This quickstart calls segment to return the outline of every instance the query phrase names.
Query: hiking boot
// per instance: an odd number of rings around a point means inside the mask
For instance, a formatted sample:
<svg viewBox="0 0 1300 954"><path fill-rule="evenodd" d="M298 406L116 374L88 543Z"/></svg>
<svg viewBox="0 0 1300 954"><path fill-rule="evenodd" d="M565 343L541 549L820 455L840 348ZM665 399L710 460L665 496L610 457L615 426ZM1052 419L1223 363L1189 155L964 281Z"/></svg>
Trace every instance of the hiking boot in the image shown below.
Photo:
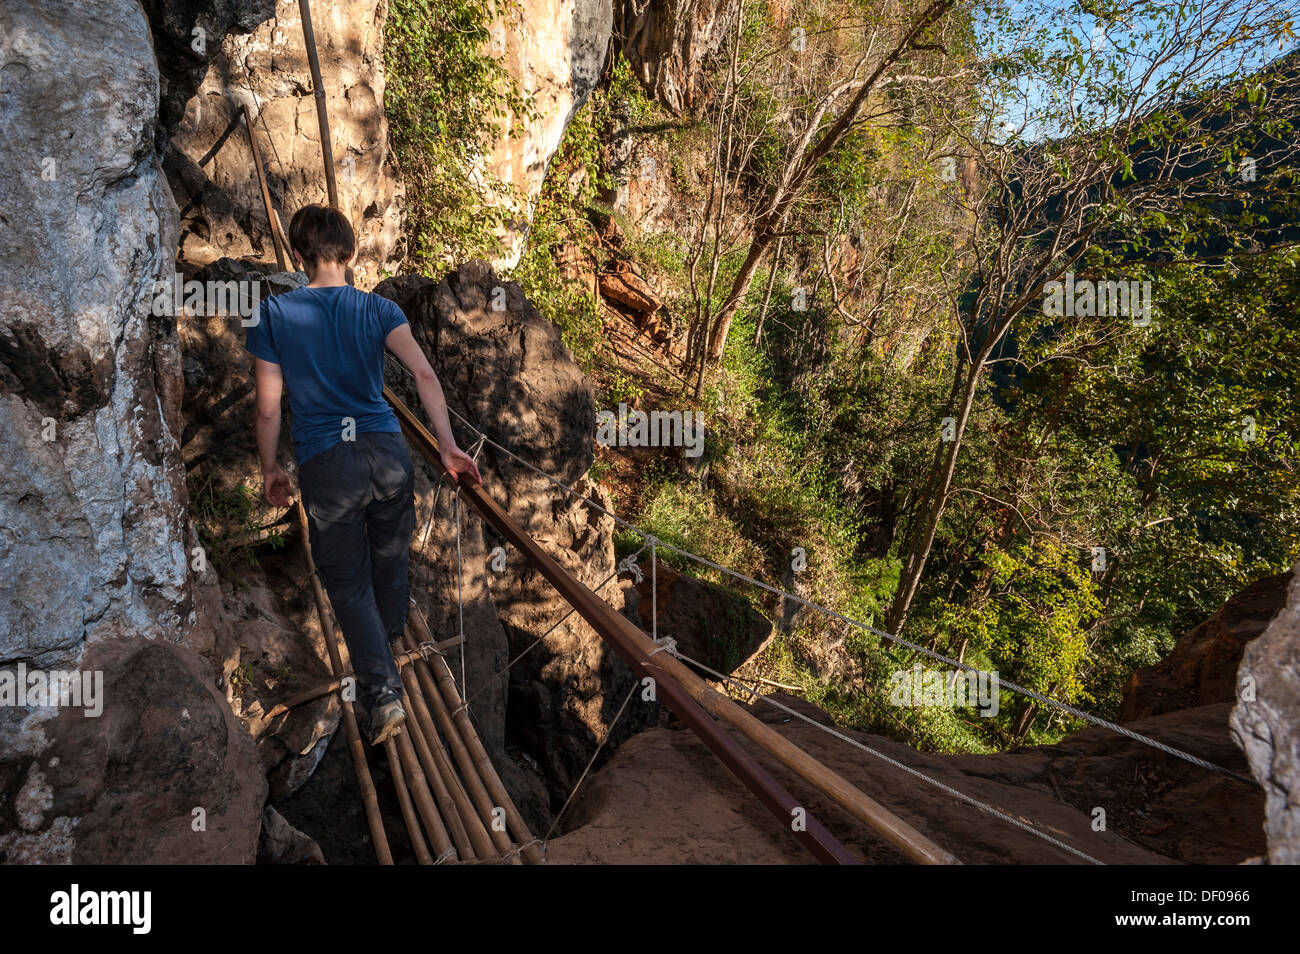
<svg viewBox="0 0 1300 954"><path fill-rule="evenodd" d="M371 711L369 721L370 739L371 745L380 745L399 733L407 717L397 693L387 692L377 699Z"/></svg>

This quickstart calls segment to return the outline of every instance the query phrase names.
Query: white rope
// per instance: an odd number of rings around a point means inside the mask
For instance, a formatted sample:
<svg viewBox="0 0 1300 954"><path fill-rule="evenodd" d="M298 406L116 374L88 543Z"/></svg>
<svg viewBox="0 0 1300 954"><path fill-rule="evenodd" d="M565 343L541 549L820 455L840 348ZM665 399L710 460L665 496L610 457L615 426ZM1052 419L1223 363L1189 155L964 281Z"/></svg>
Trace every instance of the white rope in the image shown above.
<svg viewBox="0 0 1300 954"><path fill-rule="evenodd" d="M657 618L657 549L658 539L653 536L646 536L651 552L651 591L652 639L658 641Z"/></svg>
<svg viewBox="0 0 1300 954"><path fill-rule="evenodd" d="M667 651L671 655L677 656L677 644L675 639L669 635L660 639L654 639L657 648L648 653L645 658L647 660L662 651Z"/></svg>
<svg viewBox="0 0 1300 954"><path fill-rule="evenodd" d="M449 846L433 862L434 865L440 865L449 860L457 857L457 853L454 846Z"/></svg>
<svg viewBox="0 0 1300 954"><path fill-rule="evenodd" d="M449 409L464 425L507 456L539 475L586 505L613 519L616 523L669 550L683 557L745 582L903 646L927 657L965 671L980 672L975 667L849 617L830 608L758 580L656 538L560 481L552 477L481 432L456 411ZM1255 780L1192 754L1028 688L1006 680L999 680L1001 686L1067 713L1079 719L1110 730L1143 744L1206 769L1218 772L1254 786L1259 786Z"/></svg>
<svg viewBox="0 0 1300 954"><path fill-rule="evenodd" d="M636 557L642 551L638 551L638 553L627 556L617 564L616 572L628 572L633 574L636 583L641 583L644 579L643 573L636 561ZM641 549L645 549L644 545Z"/></svg>

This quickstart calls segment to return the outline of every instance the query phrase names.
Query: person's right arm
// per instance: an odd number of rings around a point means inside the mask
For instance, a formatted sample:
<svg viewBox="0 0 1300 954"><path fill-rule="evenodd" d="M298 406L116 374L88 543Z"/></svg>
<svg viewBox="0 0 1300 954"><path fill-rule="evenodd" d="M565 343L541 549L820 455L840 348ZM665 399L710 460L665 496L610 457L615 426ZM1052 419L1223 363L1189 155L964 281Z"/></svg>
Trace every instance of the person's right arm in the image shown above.
<svg viewBox="0 0 1300 954"><path fill-rule="evenodd" d="M421 402L432 425L439 447L442 462L449 474L459 482L463 480L471 485L481 484L481 476L474 459L459 449L452 431L443 391L435 372L413 336L409 323L404 322L392 330L385 338L386 347L404 364L414 377Z"/></svg>

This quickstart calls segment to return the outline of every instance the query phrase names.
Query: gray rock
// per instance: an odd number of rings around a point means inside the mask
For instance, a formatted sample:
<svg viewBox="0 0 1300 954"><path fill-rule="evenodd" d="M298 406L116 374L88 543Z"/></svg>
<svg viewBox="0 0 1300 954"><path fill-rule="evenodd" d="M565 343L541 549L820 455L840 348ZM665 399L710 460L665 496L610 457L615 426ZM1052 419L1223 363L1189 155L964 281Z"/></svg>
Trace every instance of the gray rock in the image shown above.
<svg viewBox="0 0 1300 954"><path fill-rule="evenodd" d="M1300 728L1296 725L1300 712L1300 567L1292 575L1286 603L1261 636L1246 646L1237 675L1237 702L1230 719L1235 741L1244 749L1253 773L1267 794L1264 827L1268 842L1268 859L1271 864L1300 864Z"/></svg>
<svg viewBox="0 0 1300 954"><path fill-rule="evenodd" d="M274 865L295 865L326 864L320 846L310 837L290 824L272 805L266 804L262 818L262 829L258 846L258 863Z"/></svg>
<svg viewBox="0 0 1300 954"><path fill-rule="evenodd" d="M0 430L5 436L0 466L0 559L9 570L0 581L0 659L73 660L85 639L141 635L177 639L193 620L184 514L185 490L178 443L180 427L179 356L173 318L150 314L155 282L171 274L177 215L152 149L159 88L147 23L137 3L120 0L34 2L15 0L0 9L0 64L5 90L0 109L6 134L0 142L0 316Z"/></svg>
<svg viewBox="0 0 1300 954"><path fill-rule="evenodd" d="M0 816L0 859L7 863L158 864L244 864L253 862L266 786L253 743L220 694L212 688L207 663L193 652L161 640L111 639L93 643L82 657L82 672L102 674L102 713L93 717L91 707L29 707L0 709L18 724L6 725L0 755L0 778L17 789L18 797Z"/></svg>

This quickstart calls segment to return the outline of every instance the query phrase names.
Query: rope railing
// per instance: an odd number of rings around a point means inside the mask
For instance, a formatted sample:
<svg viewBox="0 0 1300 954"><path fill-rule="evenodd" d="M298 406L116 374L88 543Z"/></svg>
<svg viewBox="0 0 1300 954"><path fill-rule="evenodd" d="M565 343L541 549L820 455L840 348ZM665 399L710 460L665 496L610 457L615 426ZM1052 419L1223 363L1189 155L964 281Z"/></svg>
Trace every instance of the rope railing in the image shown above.
<svg viewBox="0 0 1300 954"><path fill-rule="evenodd" d="M639 583L644 577L634 560L648 548L651 553L651 635L656 647L647 657L663 651L711 676L732 689L737 681L678 651L672 638L659 639L657 620L657 552L660 547L683 558L759 588L834 619L876 635L930 658L967 672L980 672L970 665L853 618L832 609L663 541L532 464L482 431L453 408L447 410L475 436L475 456L487 444L562 491L568 497L608 517L618 525L640 536L646 542L630 557L620 562L616 570L597 586L598 591L623 569L631 570ZM1090 864L1105 863L1027 822L972 797L833 728L811 719L750 687L741 690L752 699L757 698L971 806L1020 829ZM1195 765L1255 786L1256 781L1208 760L1031 689L1001 679L1002 686L1048 706ZM573 606L540 637L493 677L500 676L578 610Z"/></svg>
<svg viewBox="0 0 1300 954"><path fill-rule="evenodd" d="M620 526L642 537L652 549L652 556L660 547L679 556L859 629L873 634L934 660L967 672L981 672L976 667L855 619L835 610L668 543L623 518L561 481L546 473L487 435L449 406L449 411L483 443L490 445L516 462L549 482L577 501L611 518ZM1220 773L1253 786L1259 786L1255 780L1220 765L1039 692L1000 678L1000 686L1089 723L1104 728L1202 768ZM657 587L652 586L652 605ZM395 361L395 366L407 370Z"/></svg>
<svg viewBox="0 0 1300 954"><path fill-rule="evenodd" d="M459 486L459 490L481 518L518 549L638 675L654 680L658 696L800 841L822 863L853 864L858 860L839 843L818 819L785 790L755 758L713 720L723 719L756 741L797 773L810 779L835 800L897 846L910 859L924 863L958 863L954 857L897 816L868 798L836 773L825 768L715 690L671 656L651 659L655 646L642 631L554 561L480 486ZM436 440L391 390L384 392L408 438L436 469L443 470Z"/></svg>

